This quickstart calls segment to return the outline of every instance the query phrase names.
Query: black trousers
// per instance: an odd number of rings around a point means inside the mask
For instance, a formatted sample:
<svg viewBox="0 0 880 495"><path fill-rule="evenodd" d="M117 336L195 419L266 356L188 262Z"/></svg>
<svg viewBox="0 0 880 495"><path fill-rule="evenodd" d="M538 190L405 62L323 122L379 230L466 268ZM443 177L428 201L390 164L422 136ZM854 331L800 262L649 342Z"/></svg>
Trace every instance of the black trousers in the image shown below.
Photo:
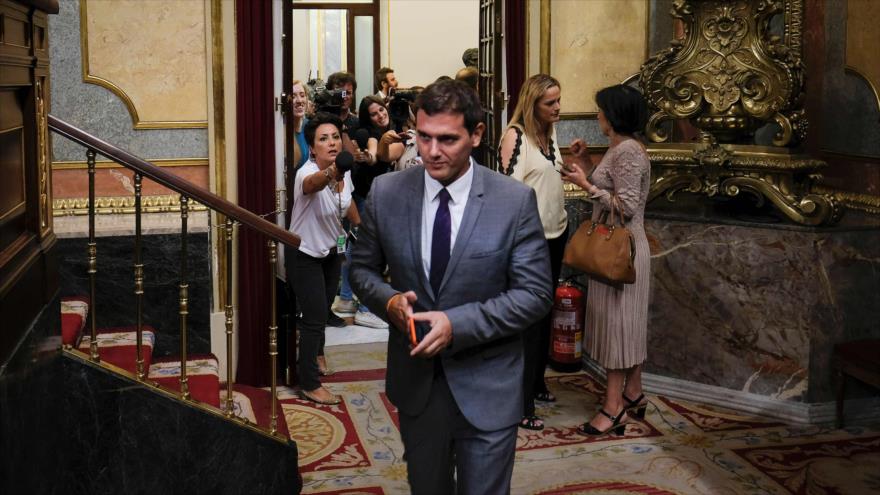
<svg viewBox="0 0 880 495"><path fill-rule="evenodd" d="M517 425L513 425L496 431L482 431L471 425L463 415L450 390L444 374L435 374L427 406L419 415L411 416L403 413L399 415L401 436L405 450L404 457L407 463L408 479L412 495L440 495L459 494L502 495L509 494L516 447Z"/></svg>
<svg viewBox="0 0 880 495"><path fill-rule="evenodd" d="M550 333L552 322L552 311L523 333L524 357L524 381L523 385L524 395L524 401L523 416L533 416L535 412L534 395L548 391L544 379L545 369L547 365L550 342ZM564 251L568 236L566 231L557 238L547 240L550 258L554 297L559 278Z"/></svg>
<svg viewBox="0 0 880 495"><path fill-rule="evenodd" d="M297 370L300 387L304 390L311 391L321 386L317 362L317 357L323 354L324 339L329 307L335 297L341 266L341 257L334 252L323 258L315 258L293 249L289 249L286 254L288 269L288 281L291 285L303 314L298 326L299 334L299 356Z"/></svg>

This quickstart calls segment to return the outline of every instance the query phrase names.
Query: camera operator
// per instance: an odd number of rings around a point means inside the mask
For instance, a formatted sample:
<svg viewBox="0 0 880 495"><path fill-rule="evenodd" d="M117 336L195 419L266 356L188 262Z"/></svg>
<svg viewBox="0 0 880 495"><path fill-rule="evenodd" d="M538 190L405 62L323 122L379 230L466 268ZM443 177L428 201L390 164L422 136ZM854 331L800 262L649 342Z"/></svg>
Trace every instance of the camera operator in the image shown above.
<svg viewBox="0 0 880 495"><path fill-rule="evenodd" d="M389 89L396 89L399 84L394 74L394 70L388 67L383 67L377 71L375 75L375 85L376 95L386 101L390 96Z"/></svg>
<svg viewBox="0 0 880 495"><path fill-rule="evenodd" d="M357 115L351 112L353 98L357 87L357 83L354 76L350 73L342 71L331 74L327 81L327 89L331 91L338 90L344 90L342 97L342 104L339 112L339 116L343 123L343 130L351 136L359 125Z"/></svg>

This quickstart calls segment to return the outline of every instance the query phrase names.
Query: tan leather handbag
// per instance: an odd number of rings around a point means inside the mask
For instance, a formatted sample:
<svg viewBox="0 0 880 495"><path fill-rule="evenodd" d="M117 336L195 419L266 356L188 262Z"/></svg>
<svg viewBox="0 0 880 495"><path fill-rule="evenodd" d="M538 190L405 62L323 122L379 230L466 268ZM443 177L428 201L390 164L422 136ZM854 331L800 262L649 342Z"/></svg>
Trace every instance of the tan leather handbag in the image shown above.
<svg viewBox="0 0 880 495"><path fill-rule="evenodd" d="M624 226L623 217L616 194L611 200L610 223L606 223L609 215L607 211L600 217L598 222L590 220L583 222L567 243L564 254L563 263L586 274L590 277L609 284L631 284L635 282L636 274L634 266L635 250L635 243L631 232Z"/></svg>

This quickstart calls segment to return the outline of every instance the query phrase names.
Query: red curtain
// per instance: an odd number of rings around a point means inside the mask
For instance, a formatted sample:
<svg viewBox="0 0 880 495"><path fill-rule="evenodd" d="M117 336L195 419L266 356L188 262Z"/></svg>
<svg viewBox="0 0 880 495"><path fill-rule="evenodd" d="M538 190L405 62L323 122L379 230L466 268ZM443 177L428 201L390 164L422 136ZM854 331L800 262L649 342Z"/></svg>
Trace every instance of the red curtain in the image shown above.
<svg viewBox="0 0 880 495"><path fill-rule="evenodd" d="M272 1L236 0L236 12L237 104L237 173L238 205L258 214L273 211L275 182L274 159ZM239 265L236 277L238 284L238 358L236 382L256 386L265 386L270 383L268 331L270 310L269 283L274 283L274 275L270 278L268 256L267 238L246 228L238 228L237 232Z"/></svg>
<svg viewBox="0 0 880 495"><path fill-rule="evenodd" d="M520 90L526 76L526 67L528 55L525 46L525 37L527 32L526 17L526 2L521 0L505 0L504 36L506 55L506 80L509 98L508 109L508 115L512 115L517 103Z"/></svg>

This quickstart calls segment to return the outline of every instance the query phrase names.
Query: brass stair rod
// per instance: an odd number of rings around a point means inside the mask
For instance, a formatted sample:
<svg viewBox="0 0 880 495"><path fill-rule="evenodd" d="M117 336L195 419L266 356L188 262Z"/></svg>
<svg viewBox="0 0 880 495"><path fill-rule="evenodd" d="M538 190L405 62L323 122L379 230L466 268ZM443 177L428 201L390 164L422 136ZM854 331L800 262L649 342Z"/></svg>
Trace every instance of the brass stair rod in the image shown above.
<svg viewBox="0 0 880 495"><path fill-rule="evenodd" d="M135 201L135 239L134 270L136 306L136 375L139 380L143 380L147 376L144 368L143 349L143 310L144 276L142 258L142 183L143 176L139 173L135 172L134 177Z"/></svg>
<svg viewBox="0 0 880 495"><path fill-rule="evenodd" d="M277 431L277 357L278 353L277 346L277 303L276 280L277 250L277 243L273 240L268 240L270 276L269 278L270 288L270 308L269 344L270 366L271 400L270 433L274 435Z"/></svg>
<svg viewBox="0 0 880 495"><path fill-rule="evenodd" d="M87 272L89 277L90 317L90 357L92 361L100 361L97 339L96 308L96 275L97 271L96 252L95 221L95 174L96 170L95 163L96 152L89 148L87 152L89 200L89 218L88 223L89 235L89 239L87 247L88 267Z"/></svg>
<svg viewBox="0 0 880 495"><path fill-rule="evenodd" d="M232 283L233 265L232 248L234 223L232 219L227 217L225 221L226 263L226 282L225 315L226 343L227 393L225 407L226 415L230 417L234 416L233 403L233 287Z"/></svg>
<svg viewBox="0 0 880 495"><path fill-rule="evenodd" d="M187 362L187 327L188 305L187 260L187 248L188 244L187 237L188 198L181 194L180 199L181 227L181 251L180 268L179 301L180 326L181 336L181 353L180 388L181 396L183 400L190 399L186 366Z"/></svg>

